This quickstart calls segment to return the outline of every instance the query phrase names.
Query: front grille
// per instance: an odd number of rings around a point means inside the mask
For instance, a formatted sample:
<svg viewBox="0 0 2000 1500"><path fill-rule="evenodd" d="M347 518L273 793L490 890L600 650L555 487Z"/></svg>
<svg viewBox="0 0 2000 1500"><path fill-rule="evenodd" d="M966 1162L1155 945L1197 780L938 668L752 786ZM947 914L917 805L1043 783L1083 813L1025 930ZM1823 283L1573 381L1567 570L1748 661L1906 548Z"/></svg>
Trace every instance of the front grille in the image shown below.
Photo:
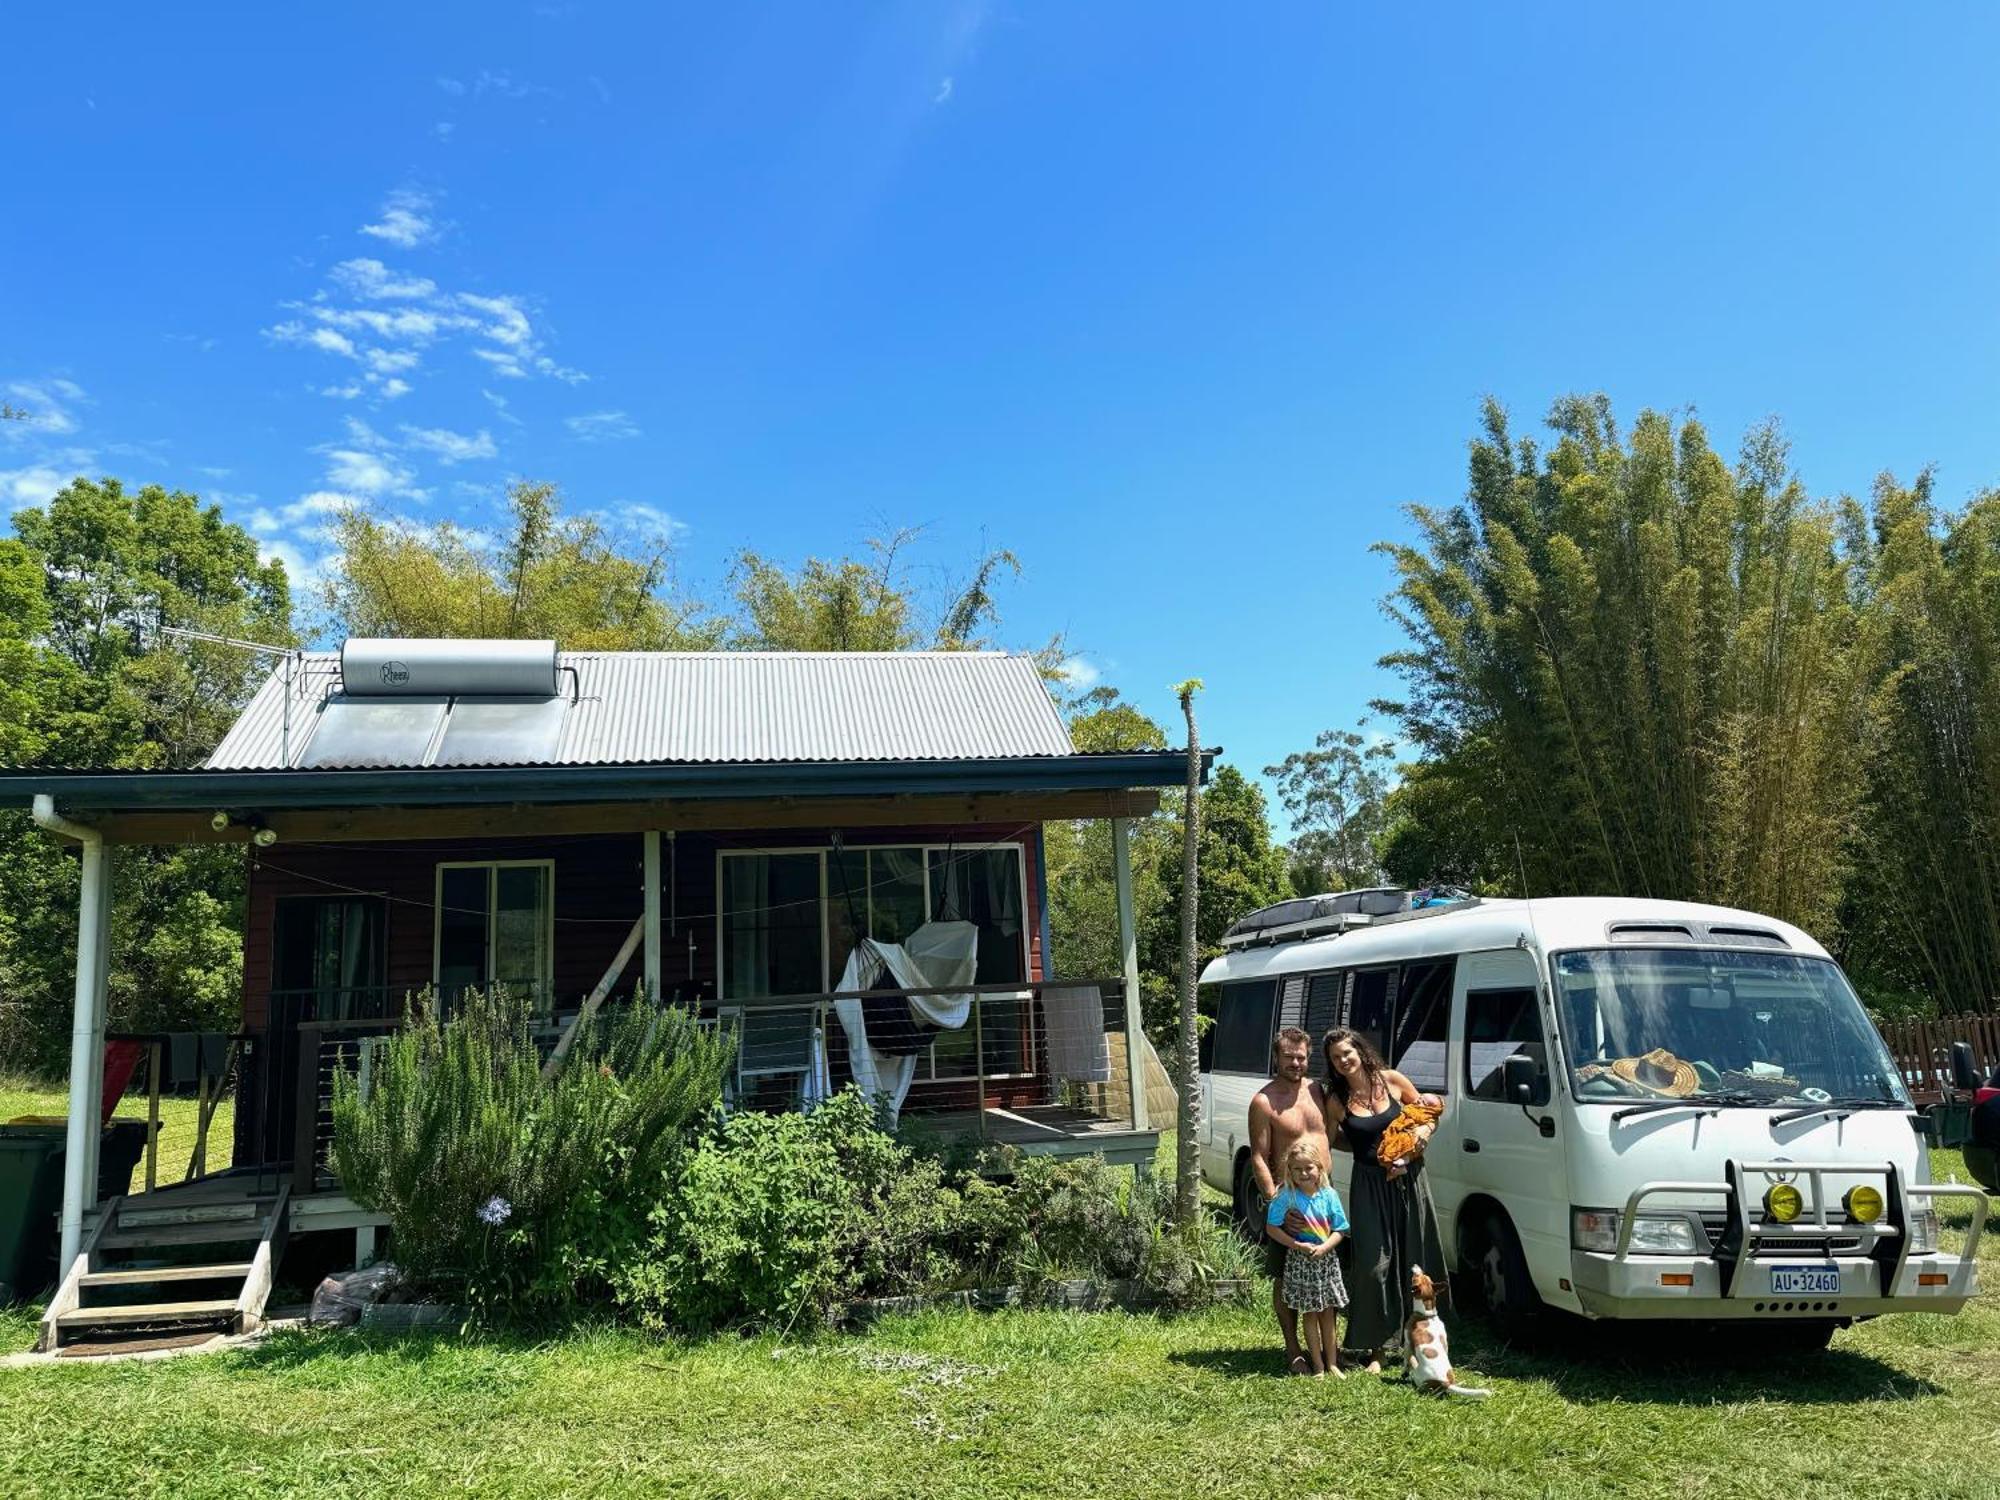
<svg viewBox="0 0 2000 1500"><path fill-rule="evenodd" d="M1790 1238L1765 1244L1755 1239L1763 1215L1751 1215L1752 1258L1822 1257L1859 1253L1862 1239L1857 1235L1835 1235L1824 1237ZM1699 1216L1711 1250L1719 1244L1728 1226L1728 1215L1721 1211L1704 1211Z"/></svg>

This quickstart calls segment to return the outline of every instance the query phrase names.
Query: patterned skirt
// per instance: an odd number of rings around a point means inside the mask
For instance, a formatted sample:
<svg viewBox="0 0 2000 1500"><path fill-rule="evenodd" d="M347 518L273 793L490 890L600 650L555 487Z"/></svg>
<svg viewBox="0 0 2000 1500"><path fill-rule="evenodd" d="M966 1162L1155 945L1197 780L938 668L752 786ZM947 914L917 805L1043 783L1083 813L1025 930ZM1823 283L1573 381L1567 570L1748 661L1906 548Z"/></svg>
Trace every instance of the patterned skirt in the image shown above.
<svg viewBox="0 0 2000 1500"><path fill-rule="evenodd" d="M1316 1312L1347 1307L1348 1297L1335 1252L1316 1256L1297 1249L1288 1249L1283 1275L1283 1296L1286 1307L1299 1312Z"/></svg>

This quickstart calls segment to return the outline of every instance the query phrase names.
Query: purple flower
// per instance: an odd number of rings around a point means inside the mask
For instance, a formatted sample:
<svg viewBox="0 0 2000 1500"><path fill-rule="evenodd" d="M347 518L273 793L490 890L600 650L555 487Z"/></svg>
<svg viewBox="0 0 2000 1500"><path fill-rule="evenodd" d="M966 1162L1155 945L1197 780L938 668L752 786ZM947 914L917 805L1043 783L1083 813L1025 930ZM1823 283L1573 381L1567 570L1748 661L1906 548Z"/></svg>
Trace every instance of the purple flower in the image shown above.
<svg viewBox="0 0 2000 1500"><path fill-rule="evenodd" d="M512 1204L497 1194L488 1199L477 1211L477 1217L485 1224L496 1227L506 1222L512 1213Z"/></svg>

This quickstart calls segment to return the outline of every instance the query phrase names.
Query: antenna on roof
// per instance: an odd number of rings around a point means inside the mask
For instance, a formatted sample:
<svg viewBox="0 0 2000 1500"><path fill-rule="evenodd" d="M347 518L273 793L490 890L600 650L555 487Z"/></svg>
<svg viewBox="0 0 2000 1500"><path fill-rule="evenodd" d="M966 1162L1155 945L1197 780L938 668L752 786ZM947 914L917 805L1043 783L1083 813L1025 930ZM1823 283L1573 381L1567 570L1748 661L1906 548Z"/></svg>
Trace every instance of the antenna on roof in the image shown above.
<svg viewBox="0 0 2000 1500"><path fill-rule="evenodd" d="M178 639L222 645L280 659L284 688L281 721L281 765L290 768L291 720L295 667L302 654L299 648L278 646L182 627L160 625L155 627L157 634Z"/></svg>

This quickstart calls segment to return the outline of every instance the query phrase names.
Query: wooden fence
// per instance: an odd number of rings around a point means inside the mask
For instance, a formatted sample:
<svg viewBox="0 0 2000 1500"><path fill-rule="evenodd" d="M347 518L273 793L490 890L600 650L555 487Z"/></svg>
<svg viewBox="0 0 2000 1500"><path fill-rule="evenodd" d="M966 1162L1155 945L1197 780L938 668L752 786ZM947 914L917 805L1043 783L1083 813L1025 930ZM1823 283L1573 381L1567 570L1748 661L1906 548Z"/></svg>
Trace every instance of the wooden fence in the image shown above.
<svg viewBox="0 0 2000 1500"><path fill-rule="evenodd" d="M1951 1046L1960 1040L1971 1044L1982 1079L2000 1065L2000 1015L1946 1017L1933 1020L1904 1020L1882 1022L1879 1028L1898 1064L1907 1087L1920 1108L1938 1102L1952 1092Z"/></svg>

